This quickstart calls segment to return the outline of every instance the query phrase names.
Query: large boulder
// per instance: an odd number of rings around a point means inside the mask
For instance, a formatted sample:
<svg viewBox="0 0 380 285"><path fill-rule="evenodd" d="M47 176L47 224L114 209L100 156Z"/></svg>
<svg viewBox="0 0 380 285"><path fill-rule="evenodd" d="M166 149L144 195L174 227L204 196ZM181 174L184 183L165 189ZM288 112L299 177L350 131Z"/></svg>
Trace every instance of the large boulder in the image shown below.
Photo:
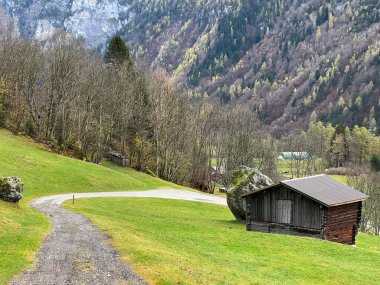
<svg viewBox="0 0 380 285"><path fill-rule="evenodd" d="M272 185L273 181L268 177L263 174L258 170L253 168L242 166L241 168L233 172L232 177L232 185L233 185L227 193L227 202L228 206L233 214L237 220L242 221L246 220L246 207L244 199L241 197L244 195L249 194L265 187Z"/></svg>
<svg viewBox="0 0 380 285"><path fill-rule="evenodd" d="M24 189L24 186L20 178L14 177L10 177L8 178L0 178L0 199L1 199L8 202L17 202L22 199L23 196L22 193Z"/></svg>

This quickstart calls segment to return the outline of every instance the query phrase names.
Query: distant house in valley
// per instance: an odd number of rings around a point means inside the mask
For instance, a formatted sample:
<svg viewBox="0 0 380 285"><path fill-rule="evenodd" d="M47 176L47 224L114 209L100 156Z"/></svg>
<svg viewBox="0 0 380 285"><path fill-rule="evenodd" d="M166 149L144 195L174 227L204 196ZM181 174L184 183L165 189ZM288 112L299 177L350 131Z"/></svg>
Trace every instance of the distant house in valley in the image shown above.
<svg viewBox="0 0 380 285"><path fill-rule="evenodd" d="M304 160L308 158L309 156L307 152L281 152L278 158L280 159L287 160L292 160L290 159L297 160Z"/></svg>
<svg viewBox="0 0 380 285"><path fill-rule="evenodd" d="M260 190L244 196L246 204L247 218L247 230L252 231L292 234L297 235L314 237L326 240L347 244L355 244L355 240L361 221L361 217L362 201L366 200L368 196L334 180L326 175L315 176L283 181L278 184Z"/></svg>
<svg viewBox="0 0 380 285"><path fill-rule="evenodd" d="M107 152L108 159L113 162L121 166L125 167L129 166L129 159L125 156L120 153L111 150Z"/></svg>

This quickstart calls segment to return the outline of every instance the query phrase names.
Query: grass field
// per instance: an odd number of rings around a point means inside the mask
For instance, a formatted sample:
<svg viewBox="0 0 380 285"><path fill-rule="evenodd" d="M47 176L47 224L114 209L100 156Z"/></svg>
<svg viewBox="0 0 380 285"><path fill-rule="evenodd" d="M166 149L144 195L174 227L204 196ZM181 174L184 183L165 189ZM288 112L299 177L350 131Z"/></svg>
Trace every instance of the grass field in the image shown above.
<svg viewBox="0 0 380 285"><path fill-rule="evenodd" d="M49 226L47 217L43 216L30 208L26 206L19 206L0 201L0 284L5 284L12 277L17 274L28 265L32 263L35 255L41 245L43 238L48 232Z"/></svg>
<svg viewBox="0 0 380 285"><path fill-rule="evenodd" d="M343 175L329 175L330 177L339 182L343 184L347 184L347 177Z"/></svg>
<svg viewBox="0 0 380 285"><path fill-rule="evenodd" d="M178 188L178 186L128 168L123 168L105 163L106 167L69 158L47 151L43 145L38 145L31 140L21 136L15 136L7 131L0 129L0 177L14 176L21 177L25 185L24 199L17 205L0 202L0 284L4 284L12 277L32 262L36 252L40 246L49 229L48 221L46 217L31 209L27 202L34 197L63 193L80 192L88 192L153 189L165 187Z"/></svg>
<svg viewBox="0 0 380 285"><path fill-rule="evenodd" d="M291 178L291 173L290 175L291 170L290 165L290 161L288 160L278 160L278 171L284 174L282 175L289 178ZM329 175L330 177L339 182L345 184L347 184L347 180L346 176L342 175ZM288 173L283 173L284 171ZM295 176L294 178L296 178Z"/></svg>
<svg viewBox="0 0 380 285"><path fill-rule="evenodd" d="M134 190L152 189L164 187L174 187L178 188L178 186L136 171L129 168L123 168L116 166L112 166L106 163L106 167L66 157L47 151L43 145L37 145L33 141L21 136L14 136L5 130L0 130L0 176L18 176L22 178L26 187L24 196L28 199L39 196L43 196L52 194L76 192L97 192L101 191Z"/></svg>
<svg viewBox="0 0 380 285"><path fill-rule="evenodd" d="M195 202L177 201L158 199L124 198L118 199L100 198L96 199L79 200L75 205L66 202L66 207L76 212L83 213L108 234L113 237L111 242L123 255L122 259L132 263L135 270L153 284L325 284L379 284L380 268L380 238L362 234L358 236L357 247L348 246L314 239L279 235L264 234L245 231L245 225L237 223L226 207Z"/></svg>

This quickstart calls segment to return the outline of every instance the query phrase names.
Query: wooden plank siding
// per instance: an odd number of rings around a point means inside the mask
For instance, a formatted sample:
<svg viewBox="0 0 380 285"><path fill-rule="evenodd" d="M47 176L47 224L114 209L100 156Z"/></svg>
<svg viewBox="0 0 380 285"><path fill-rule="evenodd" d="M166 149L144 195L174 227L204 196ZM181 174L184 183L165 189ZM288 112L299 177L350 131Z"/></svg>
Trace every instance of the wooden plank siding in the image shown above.
<svg viewBox="0 0 380 285"><path fill-rule="evenodd" d="M297 193L293 192L295 194L294 213L294 218L293 225L296 227L315 229L322 229L322 209L321 205L314 201L308 198Z"/></svg>
<svg viewBox="0 0 380 285"><path fill-rule="evenodd" d="M354 203L338 206L327 208L326 213L324 229L324 233L323 234L325 239L331 241L347 244L355 244L355 240L361 220L361 209L362 201Z"/></svg>
<svg viewBox="0 0 380 285"><path fill-rule="evenodd" d="M277 223L287 224L291 224L292 222L292 200L288 200L278 199L275 202L275 217L274 221Z"/></svg>
<svg viewBox="0 0 380 285"><path fill-rule="evenodd" d="M268 189L268 191L263 191L255 195L249 196L247 200L247 208L249 208L249 219L255 221L261 222L282 223L291 225L295 227L303 228L318 229L322 229L322 213L321 206L316 202L293 191L281 185L280 187ZM291 219L283 218L279 218L279 213L276 214L276 205L278 205L278 201L291 201ZM289 223L284 222L285 220L289 220Z"/></svg>

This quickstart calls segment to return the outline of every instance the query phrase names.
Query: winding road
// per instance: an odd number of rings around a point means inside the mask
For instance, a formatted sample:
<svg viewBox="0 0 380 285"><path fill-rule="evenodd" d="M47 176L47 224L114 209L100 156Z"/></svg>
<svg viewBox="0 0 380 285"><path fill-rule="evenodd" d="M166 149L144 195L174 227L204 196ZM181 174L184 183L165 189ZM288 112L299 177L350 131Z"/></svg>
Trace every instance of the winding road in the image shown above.
<svg viewBox="0 0 380 285"><path fill-rule="evenodd" d="M203 202L222 205L227 205L225 198L183 190L166 189L162 190L132 191L122 192L75 193L50 196L39 198L31 201L31 206L51 218L52 230L38 253L35 266L24 272L9 284L14 285L74 285L85 284L98 285L111 284L146 284L139 276L135 274L127 264L120 262L118 254L106 240L110 238L104 234L85 217L61 208L61 204L65 201L73 198L122 197L161 198Z"/></svg>

